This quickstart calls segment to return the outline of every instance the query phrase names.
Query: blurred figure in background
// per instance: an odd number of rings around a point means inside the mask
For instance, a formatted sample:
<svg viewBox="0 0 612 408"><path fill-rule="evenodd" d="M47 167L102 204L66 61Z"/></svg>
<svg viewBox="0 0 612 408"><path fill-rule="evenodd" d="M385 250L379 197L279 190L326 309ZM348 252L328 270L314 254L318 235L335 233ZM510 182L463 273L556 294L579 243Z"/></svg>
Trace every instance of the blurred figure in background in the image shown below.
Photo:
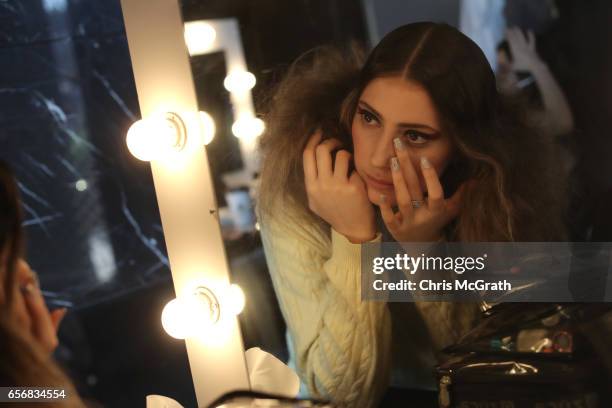
<svg viewBox="0 0 612 408"><path fill-rule="evenodd" d="M18 191L14 178L7 165L0 161L0 356L0 386L25 387L45 387L64 390L69 397L63 401L56 401L45 404L36 403L36 406L65 407L79 407L84 406L71 382L54 362L51 355L58 343L56 332L61 320L66 313L65 309L49 312L46 306L38 285L38 281L34 273L23 259L23 242L21 225L22 217Z"/></svg>
<svg viewBox="0 0 612 408"><path fill-rule="evenodd" d="M547 65L539 56L536 50L535 34L529 30L525 36L521 29L515 27L507 30L506 40L499 45L497 57L497 80L499 91L507 95L522 97L531 105L530 114L533 124L540 128L544 133L553 136L565 135L574 131L574 118L568 102L561 88L550 71Z"/></svg>

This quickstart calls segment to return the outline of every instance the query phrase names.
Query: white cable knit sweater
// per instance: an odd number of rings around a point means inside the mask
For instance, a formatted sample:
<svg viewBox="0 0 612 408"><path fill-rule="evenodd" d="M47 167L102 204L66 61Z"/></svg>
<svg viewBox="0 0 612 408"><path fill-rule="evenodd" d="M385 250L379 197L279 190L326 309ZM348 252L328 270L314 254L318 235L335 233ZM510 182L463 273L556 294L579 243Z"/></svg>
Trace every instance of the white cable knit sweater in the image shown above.
<svg viewBox="0 0 612 408"><path fill-rule="evenodd" d="M360 291L361 273L361 245L352 243L332 229L331 239L309 223L298 223L280 214L274 217L267 217L260 223L262 239L269 269L279 303L293 341L291 347L299 376L313 397L326 398L341 406L356 407L376 407L389 384L400 385L433 386L432 382L423 381L423 370L433 370L436 351L453 342L471 326L475 315L475 307L471 305L467 314L467 308L443 302L430 302L418 304L412 316L403 311L415 306L408 304L388 304L384 302L361 301ZM432 340L415 332L415 320L420 314ZM381 242L380 232L372 242Z"/></svg>

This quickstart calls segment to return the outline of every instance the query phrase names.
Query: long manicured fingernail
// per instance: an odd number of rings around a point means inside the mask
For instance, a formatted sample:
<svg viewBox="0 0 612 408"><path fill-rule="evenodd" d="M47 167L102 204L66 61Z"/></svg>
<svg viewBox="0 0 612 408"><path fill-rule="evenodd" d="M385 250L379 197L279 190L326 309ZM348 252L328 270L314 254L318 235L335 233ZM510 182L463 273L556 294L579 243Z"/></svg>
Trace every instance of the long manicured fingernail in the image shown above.
<svg viewBox="0 0 612 408"><path fill-rule="evenodd" d="M429 161L424 155L420 160L421 162L421 166L424 168L430 168L432 167L430 162Z"/></svg>
<svg viewBox="0 0 612 408"><path fill-rule="evenodd" d="M391 169L394 171L398 171L399 169L399 162L397 158L398 157L392 157L391 160Z"/></svg>
<svg viewBox="0 0 612 408"><path fill-rule="evenodd" d="M386 195L384 194L380 194L380 202L384 204L385 202L386 204Z"/></svg>
<svg viewBox="0 0 612 408"><path fill-rule="evenodd" d="M395 148L398 150L402 150L405 148L404 144L400 138L398 137L393 140Z"/></svg>

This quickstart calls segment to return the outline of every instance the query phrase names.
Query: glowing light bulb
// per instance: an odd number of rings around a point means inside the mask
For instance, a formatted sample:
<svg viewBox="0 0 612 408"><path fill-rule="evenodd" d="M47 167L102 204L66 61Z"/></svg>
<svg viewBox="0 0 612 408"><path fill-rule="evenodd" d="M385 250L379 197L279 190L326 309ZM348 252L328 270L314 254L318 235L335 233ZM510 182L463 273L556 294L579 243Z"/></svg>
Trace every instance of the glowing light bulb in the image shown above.
<svg viewBox="0 0 612 408"><path fill-rule="evenodd" d="M222 310L218 300L214 293L208 288L200 286L190 295L172 300L166 304L162 312L161 320L164 330L172 337L179 339L205 336L213 324L217 323L220 319ZM243 310L245 305L245 294L237 284L233 284L220 289L219 292L222 296L223 313L235 316Z"/></svg>
<svg viewBox="0 0 612 408"><path fill-rule="evenodd" d="M227 311L235 315L239 314L243 311L246 301L244 293L240 286L236 284L231 284L228 289L224 300L225 302L225 307L227 307Z"/></svg>
<svg viewBox="0 0 612 408"><path fill-rule="evenodd" d="M216 31L210 24L203 22L190 22L185 24L184 29L184 38L190 55L195 55L205 53L211 49L216 38Z"/></svg>
<svg viewBox="0 0 612 408"><path fill-rule="evenodd" d="M172 337L179 339L206 335L209 328L219 320L220 314L220 308L219 303L215 295L211 290L204 287L198 287L194 293L185 297L178 298L171 301L163 308L161 319L163 328Z"/></svg>
<svg viewBox="0 0 612 408"><path fill-rule="evenodd" d="M165 331L172 337L179 339L184 339L189 337L191 330L189 323L187 320L187 316L183 313L185 308L182 302L178 299L174 299L167 303L162 312L161 319L162 325Z"/></svg>
<svg viewBox="0 0 612 408"><path fill-rule="evenodd" d="M200 110L199 117L201 124L203 140L203 144L207 145L213 140L216 132L216 128L215 123L212 117L206 112Z"/></svg>
<svg viewBox="0 0 612 408"><path fill-rule="evenodd" d="M170 157L177 152L187 153L196 151L213 140L216 130L215 122L208 113L201 111L199 112L184 112L180 114L168 112L161 116L157 115L135 122L128 131L126 142L131 153L137 158L144 161L158 160Z"/></svg>
<svg viewBox="0 0 612 408"><path fill-rule="evenodd" d="M224 86L229 92L238 93L242 93L248 91L254 87L256 83L256 77L251 73L247 71L236 71L229 74L224 80Z"/></svg>
<svg viewBox="0 0 612 408"><path fill-rule="evenodd" d="M138 159L144 161L156 160L162 158L171 148L179 146L179 131L173 122L164 117L159 117L156 116L136 121L128 130L126 140L129 151Z"/></svg>
<svg viewBox="0 0 612 408"><path fill-rule="evenodd" d="M232 133L240 139L250 139L255 138L259 136L263 133L265 129L265 125L263 121L259 118L251 117L237 120L232 126Z"/></svg>

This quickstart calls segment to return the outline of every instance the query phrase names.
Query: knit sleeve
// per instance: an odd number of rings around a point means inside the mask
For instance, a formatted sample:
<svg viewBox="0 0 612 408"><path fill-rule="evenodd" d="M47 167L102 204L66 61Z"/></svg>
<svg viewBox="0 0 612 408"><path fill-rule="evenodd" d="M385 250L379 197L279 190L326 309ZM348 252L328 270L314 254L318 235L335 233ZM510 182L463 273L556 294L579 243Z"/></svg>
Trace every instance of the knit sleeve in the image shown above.
<svg viewBox="0 0 612 408"><path fill-rule="evenodd" d="M344 236L332 230L331 240L305 225L299 225L270 220L261 224L262 238L269 269L282 312L293 339L298 373L313 397L325 398L341 406L360 407L371 407L377 405L389 382L390 368L391 322L387 304L383 302L361 301L360 293L361 271L361 245L352 243ZM371 242L381 242L380 234Z"/></svg>

